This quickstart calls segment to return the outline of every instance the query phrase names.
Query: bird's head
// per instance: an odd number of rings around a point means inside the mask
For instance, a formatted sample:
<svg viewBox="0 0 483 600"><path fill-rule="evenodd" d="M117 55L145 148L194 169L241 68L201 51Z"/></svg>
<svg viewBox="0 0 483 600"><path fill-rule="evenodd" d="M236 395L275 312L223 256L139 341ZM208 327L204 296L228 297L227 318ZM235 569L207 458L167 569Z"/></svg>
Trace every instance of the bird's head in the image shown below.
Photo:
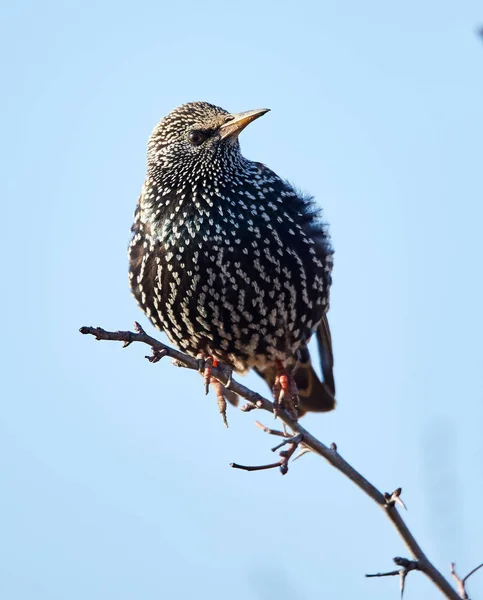
<svg viewBox="0 0 483 600"><path fill-rule="evenodd" d="M152 133L148 143L148 173L155 178L162 177L166 183L176 184L182 176L184 181L195 177L206 177L236 165L241 158L238 135L249 123L266 113L270 109L259 109L232 114L221 108L205 102L192 102L176 108L160 121Z"/></svg>

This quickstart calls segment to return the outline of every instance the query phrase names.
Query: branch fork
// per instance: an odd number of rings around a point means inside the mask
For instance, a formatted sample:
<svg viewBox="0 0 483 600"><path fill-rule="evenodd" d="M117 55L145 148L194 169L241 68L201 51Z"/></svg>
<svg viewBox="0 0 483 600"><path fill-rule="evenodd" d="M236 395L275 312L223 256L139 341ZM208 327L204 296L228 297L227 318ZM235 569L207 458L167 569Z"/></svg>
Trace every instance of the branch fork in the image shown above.
<svg viewBox="0 0 483 600"><path fill-rule="evenodd" d="M401 598L403 598L404 591L406 578L409 572L415 570L423 571L420 564L417 560L411 560L401 557L394 557L393 562L402 568L388 572L382 573L368 574L364 575L368 578L375 577L381 577L394 576L399 575L400 579L400 586Z"/></svg>
<svg viewBox="0 0 483 600"><path fill-rule="evenodd" d="M287 437L278 445L271 449L273 453L286 445L289 447L285 450L283 450L278 454L281 457L279 461L265 465L253 466L248 466L232 463L229 465L233 468L249 471L254 471L265 470L279 467L282 475L285 475L288 471L288 462L296 450L303 440L303 433L299 433L292 437ZM283 432L268 430L268 428L264 428L269 434L285 436Z"/></svg>
<svg viewBox="0 0 483 600"><path fill-rule="evenodd" d="M455 564L453 561L450 565L450 571L452 576L456 583L459 595L462 600L470 600L466 590L466 583L469 578L481 568L483 567L483 563L482 563L470 571L465 577L461 579L456 573L455 568Z"/></svg>

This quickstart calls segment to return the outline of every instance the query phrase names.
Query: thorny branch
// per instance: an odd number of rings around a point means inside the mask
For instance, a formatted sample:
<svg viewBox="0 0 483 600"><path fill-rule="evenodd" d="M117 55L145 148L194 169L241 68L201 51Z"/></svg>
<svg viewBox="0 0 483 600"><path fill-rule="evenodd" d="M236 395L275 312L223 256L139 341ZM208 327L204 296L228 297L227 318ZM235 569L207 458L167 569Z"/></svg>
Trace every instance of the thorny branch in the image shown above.
<svg viewBox="0 0 483 600"><path fill-rule="evenodd" d="M472 571L462 581L455 573L453 564L451 572L458 586L457 592L438 569L430 562L403 520L396 507L396 503L404 506L400 497L401 491L400 487L391 494L381 492L349 464L339 453L335 442L328 447L312 435L295 420L287 411L279 409L277 417L292 430L293 436L262 427L268 433L286 438L282 445L288 444L288 449L280 453L282 459L274 463L260 467L245 467L233 464L232 466L246 470L256 470L280 467L282 474L286 472L289 460L298 446L302 445L302 453L307 449L324 458L335 468L347 477L373 500L383 510L403 541L413 560L401 558L395 559L402 568L388 573L369 575L370 577L396 575L401 576L401 590L404 591L404 582L408 572L412 570L419 570L429 578L445 597L451 600L468 600L465 583L470 575L480 568L483 564ZM152 362L156 362L166 355L173 359L174 364L199 371L199 360L183 353L160 342L147 334L136 321L135 326L136 332L126 331L110 332L98 327L80 327L80 333L93 335L97 340L123 341L123 348L134 342L141 342L151 347L153 355L146 357ZM275 404L234 380L230 369L221 365L211 367L211 375L232 391L249 402L241 409L245 411L260 409L273 413ZM280 445L272 450L279 449Z"/></svg>

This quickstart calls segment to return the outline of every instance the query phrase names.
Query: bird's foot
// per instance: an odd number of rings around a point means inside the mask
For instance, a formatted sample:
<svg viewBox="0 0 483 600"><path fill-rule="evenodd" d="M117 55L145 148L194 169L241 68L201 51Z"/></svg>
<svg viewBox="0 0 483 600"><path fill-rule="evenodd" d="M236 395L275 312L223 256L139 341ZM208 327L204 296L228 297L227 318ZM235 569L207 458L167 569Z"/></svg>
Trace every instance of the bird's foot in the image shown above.
<svg viewBox="0 0 483 600"><path fill-rule="evenodd" d="M279 360L277 363L277 372L272 390L274 401L274 415L276 418L280 409L285 409L294 419L298 420L298 390L292 373L287 370Z"/></svg>
<svg viewBox="0 0 483 600"><path fill-rule="evenodd" d="M205 358L201 353L197 356L199 363L199 370L203 377L204 381L205 391L205 395L209 394L209 389L210 383L213 379L211 375L212 367L219 367L219 361L215 358L210 356Z"/></svg>
<svg viewBox="0 0 483 600"><path fill-rule="evenodd" d="M218 359L210 356L206 358L201 354L197 357L199 361L199 370L202 375L204 380L205 394L209 393L210 383L215 393L220 414L222 415L223 422L226 427L228 427L227 416L226 418L227 401L236 406L238 402L238 396L228 389L231 383L232 374L232 370L229 369L227 386L225 386L219 381L211 375L212 369L221 366Z"/></svg>
<svg viewBox="0 0 483 600"><path fill-rule="evenodd" d="M224 387L217 379L211 378L211 384L215 392L218 408L220 413L222 417L223 422L226 428L228 428L228 423L226 413L227 408L227 404L226 399L224 393Z"/></svg>

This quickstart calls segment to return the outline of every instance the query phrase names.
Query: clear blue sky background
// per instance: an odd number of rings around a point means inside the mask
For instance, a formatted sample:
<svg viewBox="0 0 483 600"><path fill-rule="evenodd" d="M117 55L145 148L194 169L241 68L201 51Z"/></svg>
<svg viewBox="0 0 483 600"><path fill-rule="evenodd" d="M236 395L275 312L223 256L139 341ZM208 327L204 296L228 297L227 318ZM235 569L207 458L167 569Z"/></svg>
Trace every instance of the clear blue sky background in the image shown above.
<svg viewBox="0 0 483 600"><path fill-rule="evenodd" d="M126 253L132 214L144 178L145 144L154 124L172 108L189 100L205 100L235 111L267 106L273 110L242 133L244 155L263 162L317 197L331 225L336 256L331 312L339 406L331 416L307 416L303 424L327 443L336 441L342 454L384 491L403 486L408 523L431 558L446 572L453 559L463 574L483 559L481 500L483 493L483 287L481 281L483 198L483 42L475 33L483 18L481 2L339 2L121 2L11 2L1 7L0 41L3 66L1 176L3 216L2 340L2 412L0 422L0 597L10 600L208 598L242 600L313 600L323 598L399 598L395 579L366 580L363 573L392 569L391 557L407 553L379 509L349 482L316 456L303 457L284 478L276 471L253 474L230 470L229 462L259 463L271 460L273 441L254 427L255 416L271 425L271 416L229 412L230 430L224 430L213 397L204 398L200 377L163 363L153 366L144 360L145 348L98 342L77 333L82 324L128 329L136 318L148 326L128 291ZM408 579L407 598L440 598L424 577L416 574ZM483 574L477 574L469 586L473 598L483 598ZM266 392L254 375L245 380Z"/></svg>

